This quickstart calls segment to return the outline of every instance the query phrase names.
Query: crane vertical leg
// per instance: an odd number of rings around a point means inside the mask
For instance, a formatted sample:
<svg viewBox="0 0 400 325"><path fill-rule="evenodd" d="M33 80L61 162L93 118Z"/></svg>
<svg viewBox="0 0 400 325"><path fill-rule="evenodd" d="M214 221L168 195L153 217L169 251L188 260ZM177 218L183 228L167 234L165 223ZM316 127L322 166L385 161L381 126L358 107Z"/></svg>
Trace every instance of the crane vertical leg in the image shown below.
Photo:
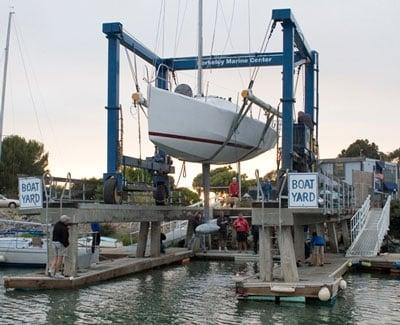
<svg viewBox="0 0 400 325"><path fill-rule="evenodd" d="M210 191L210 164L208 163L203 163L202 166L203 185L204 197L204 221L208 223L210 216L210 207L209 203L210 203L209 197Z"/></svg>

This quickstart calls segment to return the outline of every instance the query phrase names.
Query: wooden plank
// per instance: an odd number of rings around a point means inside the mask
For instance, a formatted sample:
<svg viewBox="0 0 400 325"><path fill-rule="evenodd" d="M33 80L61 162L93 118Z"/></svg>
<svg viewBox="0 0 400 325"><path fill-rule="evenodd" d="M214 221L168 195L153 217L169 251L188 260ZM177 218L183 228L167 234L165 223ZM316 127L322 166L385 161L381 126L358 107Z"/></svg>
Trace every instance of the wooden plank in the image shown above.
<svg viewBox="0 0 400 325"><path fill-rule="evenodd" d="M7 288L34 289L73 289L111 279L147 270L164 265L171 264L189 258L194 254L190 251L185 250L174 253L172 253L156 258L145 258L139 259L123 258L113 262L101 263L97 266L97 270L95 269L71 279L56 279L38 275L36 276L28 276L4 277L4 286Z"/></svg>
<svg viewBox="0 0 400 325"><path fill-rule="evenodd" d="M136 252L136 257L144 257L147 245L147 240L149 231L149 227L150 225L148 221L144 221L140 223L139 235Z"/></svg>

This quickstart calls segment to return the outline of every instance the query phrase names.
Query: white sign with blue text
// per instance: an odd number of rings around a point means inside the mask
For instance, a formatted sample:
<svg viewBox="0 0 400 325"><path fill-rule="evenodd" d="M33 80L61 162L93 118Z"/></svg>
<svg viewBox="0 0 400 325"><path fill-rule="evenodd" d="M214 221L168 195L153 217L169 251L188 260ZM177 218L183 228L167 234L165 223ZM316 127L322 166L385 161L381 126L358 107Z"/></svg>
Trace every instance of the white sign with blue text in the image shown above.
<svg viewBox="0 0 400 325"><path fill-rule="evenodd" d="M20 208L23 209L42 208L43 202L42 182L41 178L33 177L20 177L19 180L19 190Z"/></svg>
<svg viewBox="0 0 400 325"><path fill-rule="evenodd" d="M288 180L288 192L289 196L288 205L289 208L318 208L318 173L289 173Z"/></svg>

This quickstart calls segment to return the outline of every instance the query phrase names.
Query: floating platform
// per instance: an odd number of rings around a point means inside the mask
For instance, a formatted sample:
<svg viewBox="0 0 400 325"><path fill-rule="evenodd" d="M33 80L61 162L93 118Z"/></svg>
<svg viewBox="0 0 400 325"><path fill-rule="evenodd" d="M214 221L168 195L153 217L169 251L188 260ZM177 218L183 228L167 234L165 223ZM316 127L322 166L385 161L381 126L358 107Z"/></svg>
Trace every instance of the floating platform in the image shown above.
<svg viewBox="0 0 400 325"><path fill-rule="evenodd" d="M354 258L352 262L352 267L360 271L375 272L379 272L390 273L396 275L400 274L400 254L391 253L387 253L374 257L362 257L358 259Z"/></svg>
<svg viewBox="0 0 400 325"><path fill-rule="evenodd" d="M168 249L166 254L159 257L133 258L125 257L112 260L102 261L87 271L81 272L75 277L59 279L46 276L44 273L35 273L22 276L4 277L4 288L9 289L74 289L90 285L104 281L144 271L152 269L157 267L164 266L184 261L193 256L193 252L186 249L175 249Z"/></svg>
<svg viewBox="0 0 400 325"><path fill-rule="evenodd" d="M342 276L351 268L351 259L338 254L326 254L326 261L323 267L306 265L298 267L300 281L293 283L284 282L281 276L281 270L279 266L274 268L274 282L261 282L257 276L248 277L236 276L233 278L236 283L236 291L240 299L259 300L270 300L274 301L282 299L283 300L305 301L308 299L319 299L325 301L331 300L335 298L341 286L345 287L345 282L340 282L343 280Z"/></svg>

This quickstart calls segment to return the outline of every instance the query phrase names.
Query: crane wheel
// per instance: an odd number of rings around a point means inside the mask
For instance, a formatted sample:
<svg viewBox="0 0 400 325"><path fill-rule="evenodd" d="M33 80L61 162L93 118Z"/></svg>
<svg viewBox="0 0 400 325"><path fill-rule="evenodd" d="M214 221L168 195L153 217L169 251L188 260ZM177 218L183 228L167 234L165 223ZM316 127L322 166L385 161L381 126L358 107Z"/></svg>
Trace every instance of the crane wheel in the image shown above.
<svg viewBox="0 0 400 325"><path fill-rule="evenodd" d="M103 191L104 201L107 204L121 204L122 202L122 197L117 191L117 180L113 177L111 177L106 180L105 179Z"/></svg>

